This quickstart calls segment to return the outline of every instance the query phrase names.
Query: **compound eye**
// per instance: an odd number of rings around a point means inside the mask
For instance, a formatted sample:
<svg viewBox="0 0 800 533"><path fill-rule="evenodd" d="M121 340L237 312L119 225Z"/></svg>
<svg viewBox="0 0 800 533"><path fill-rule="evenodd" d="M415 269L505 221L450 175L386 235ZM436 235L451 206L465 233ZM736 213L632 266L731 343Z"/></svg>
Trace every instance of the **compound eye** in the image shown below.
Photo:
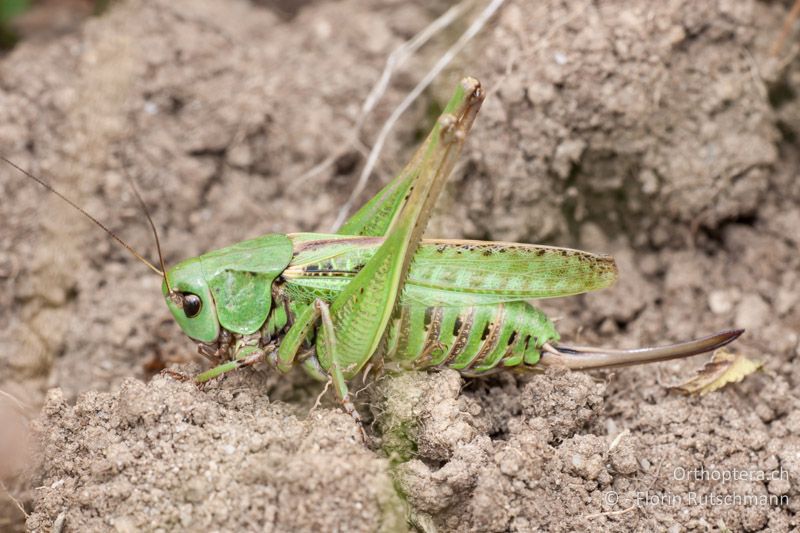
<svg viewBox="0 0 800 533"><path fill-rule="evenodd" d="M197 295L189 293L185 293L183 299L183 309L184 313L187 318L192 318L198 315L202 307L202 300Z"/></svg>

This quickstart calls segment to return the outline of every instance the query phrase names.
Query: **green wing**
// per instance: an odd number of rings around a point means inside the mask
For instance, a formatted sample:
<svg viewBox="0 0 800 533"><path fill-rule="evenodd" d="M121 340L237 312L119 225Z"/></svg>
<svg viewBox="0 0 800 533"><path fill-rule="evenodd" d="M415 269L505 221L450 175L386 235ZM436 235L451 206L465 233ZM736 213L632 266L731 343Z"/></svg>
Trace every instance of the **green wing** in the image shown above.
<svg viewBox="0 0 800 533"><path fill-rule="evenodd" d="M425 241L416 253L403 296L403 303L407 305L446 306L480 305L514 301L569 296L605 288L613 284L618 277L614 258L572 249L512 243L459 240Z"/></svg>
<svg viewBox="0 0 800 533"><path fill-rule="evenodd" d="M484 305L515 301L569 296L612 286L617 278L617 268L612 257L571 249L537 245L500 242L425 239L414 256L400 301L400 305L440 306L447 307ZM290 238L294 245L294 258L282 275L287 281L287 290L296 298L307 301L318 296L331 302L372 256L383 242L383 238L346 237L321 234L291 234Z"/></svg>
<svg viewBox="0 0 800 533"><path fill-rule="evenodd" d="M407 172L417 176L410 185L399 208L388 223L388 233L379 248L334 300L330 309L336 340L336 354L325 353L329 344L324 329L317 339L317 354L323 367L328 369L333 362L348 377L356 374L375 352L393 312L404 283L412 257L417 248L433 207L457 159L467 133L471 127L485 95L475 79L464 79L447 107L453 111L441 116L424 146L424 155L420 158L415 157L410 164L420 170Z"/></svg>

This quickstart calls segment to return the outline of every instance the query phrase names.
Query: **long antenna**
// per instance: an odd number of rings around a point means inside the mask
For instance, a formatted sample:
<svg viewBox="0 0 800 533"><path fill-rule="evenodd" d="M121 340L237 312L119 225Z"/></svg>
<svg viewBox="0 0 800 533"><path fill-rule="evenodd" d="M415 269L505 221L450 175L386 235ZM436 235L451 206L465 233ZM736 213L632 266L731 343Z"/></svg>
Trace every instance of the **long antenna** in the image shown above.
<svg viewBox="0 0 800 533"><path fill-rule="evenodd" d="M166 279L165 271L158 268L137 252L129 245L97 219L70 199L43 180L30 172L22 168L2 155L0 155L0 159L35 181L46 189L60 198L81 213L99 227L131 253L135 257L159 275ZM159 256L161 255L159 245ZM164 264L162 259L162 269ZM153 220L150 220L151 225ZM148 220L150 218L148 213Z"/></svg>
<svg viewBox="0 0 800 533"><path fill-rule="evenodd" d="M142 209L151 227L155 241L163 278L169 295L172 295L173 293L166 274L167 271L160 244L158 232L150 214L148 207L140 194L133 178L129 173L126 166L122 166L128 182Z"/></svg>

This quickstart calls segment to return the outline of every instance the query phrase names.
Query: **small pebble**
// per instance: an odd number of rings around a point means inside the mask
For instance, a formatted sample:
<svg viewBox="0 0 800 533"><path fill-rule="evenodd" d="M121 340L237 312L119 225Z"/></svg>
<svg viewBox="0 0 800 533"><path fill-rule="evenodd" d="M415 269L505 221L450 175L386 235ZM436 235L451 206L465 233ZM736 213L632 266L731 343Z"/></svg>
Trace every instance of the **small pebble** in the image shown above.
<svg viewBox="0 0 800 533"><path fill-rule="evenodd" d="M737 308L735 321L737 326L746 329L758 329L765 325L769 319L770 315L770 307L764 299L760 295L753 293L744 295Z"/></svg>
<svg viewBox="0 0 800 533"><path fill-rule="evenodd" d="M708 303L709 307L714 314L719 315L728 314L733 309L734 303L734 298L730 291L720 290L714 290L709 294Z"/></svg>

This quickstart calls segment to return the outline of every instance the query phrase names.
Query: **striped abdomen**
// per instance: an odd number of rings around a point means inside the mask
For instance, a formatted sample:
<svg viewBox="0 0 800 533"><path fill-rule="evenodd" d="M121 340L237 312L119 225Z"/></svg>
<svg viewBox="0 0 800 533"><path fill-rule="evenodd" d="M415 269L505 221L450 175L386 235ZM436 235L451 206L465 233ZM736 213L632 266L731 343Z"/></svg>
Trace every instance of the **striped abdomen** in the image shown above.
<svg viewBox="0 0 800 533"><path fill-rule="evenodd" d="M539 360L542 343L557 341L559 337L552 323L543 312L524 302L467 307L439 307L401 306L390 327L387 339L385 359L387 364L395 363L404 368L448 367L470 374L476 374L488 371L499 366L535 365Z"/></svg>

